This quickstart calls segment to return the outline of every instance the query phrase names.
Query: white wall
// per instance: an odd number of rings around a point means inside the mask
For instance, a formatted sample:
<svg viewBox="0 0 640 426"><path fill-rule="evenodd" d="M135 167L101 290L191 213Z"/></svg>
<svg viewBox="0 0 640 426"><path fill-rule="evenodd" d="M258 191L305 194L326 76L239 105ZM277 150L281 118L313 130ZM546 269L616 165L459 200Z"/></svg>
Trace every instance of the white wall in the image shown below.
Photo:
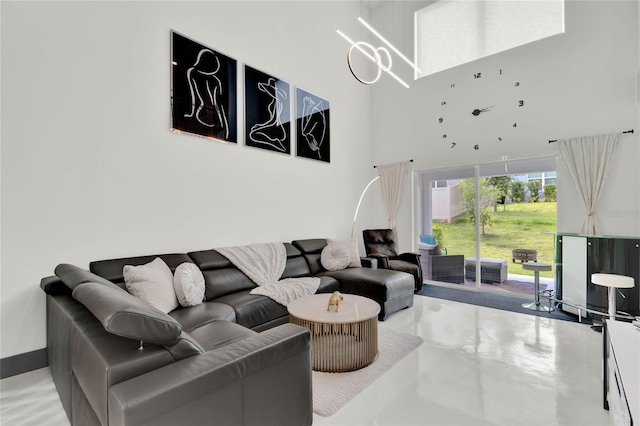
<svg viewBox="0 0 640 426"><path fill-rule="evenodd" d="M41 277L51 275L56 264L66 262L86 267L95 259L321 236L343 237L350 233L353 210L362 189L375 174L372 165L414 159L413 170L496 161L506 155L512 159L555 154L557 149L546 140L636 128L636 135L622 137L618 158L602 206L612 211L637 211L640 207L640 150L637 84L640 52L637 1L567 1L565 34L414 81L410 69L397 61L397 72L413 86L408 91L387 78L370 88L358 84L349 73L345 61L346 43L333 32L338 27L355 37L362 32L355 19L361 12L361 2L54 2L1 2L0 7L2 118L0 155L1 209L0 358L45 347L45 298L38 286ZM242 138L236 146L169 132L169 32L171 28L252 66L319 94L331 101L332 164L328 164L245 147ZM509 144L499 145L463 123L455 128L466 142L453 150L438 137L437 108L449 84L498 67L527 84L527 107L522 130ZM412 53L412 10L425 1L408 1L378 7L396 20L368 18L407 53ZM582 213L573 190L559 169L559 232L577 232ZM365 196L356 228L387 226L377 183ZM411 185L407 185L396 222L402 249L412 249L413 206ZM603 234L640 235L640 220L632 215L599 218ZM492 92L467 91L461 98L480 103ZM476 152L467 144L481 140L482 148Z"/></svg>
<svg viewBox="0 0 640 426"><path fill-rule="evenodd" d="M167 252L180 252L224 246L312 237L347 237L351 230L351 220L360 191L372 176L369 122L369 90L352 79L345 62L346 43L334 33L336 27L348 27L361 8L357 2L11 2L1 2L2 104L1 154L2 211L1 282L1 358L45 347L45 296L38 286L42 277L52 275L57 263L72 263L86 268L91 260ZM170 132L170 33L172 29L238 60L240 79L244 62L324 97L331 101L331 164L243 146L243 113L239 111L239 144L226 144Z"/></svg>
<svg viewBox="0 0 640 426"><path fill-rule="evenodd" d="M511 159L557 155L557 145L549 144L548 140L636 129L636 134L622 136L619 150L600 209L615 213L598 216L601 234L640 236L640 167L640 131L637 80L640 69L638 39L638 3L634 1L566 1L566 33L413 81L410 89L405 89L389 78L374 87L372 119L373 161L383 163L414 158L413 170L423 170L450 166L500 161L505 156ZM579 232L584 213L564 168L558 167L558 232ZM396 222L403 249L412 250L413 216L411 187L407 186ZM486 115L487 121L482 123L470 114L473 108L497 104L496 108ZM497 77L498 69L503 69L503 78L521 82L521 92L514 94L513 87ZM447 113L449 138L442 139L443 129L436 121ZM411 68L400 64L393 67L411 79ZM472 76L479 71L488 77L481 86ZM524 108L513 107L516 97L525 99ZM454 135L458 144L454 149L449 148ZM385 215L378 215L375 220L383 225ZM509 124L518 122L517 131L511 131ZM441 101L448 101L447 110L442 110ZM497 142L497 136L503 136L504 142ZM472 148L476 143L481 147L477 151ZM456 82L455 92L449 86Z"/></svg>

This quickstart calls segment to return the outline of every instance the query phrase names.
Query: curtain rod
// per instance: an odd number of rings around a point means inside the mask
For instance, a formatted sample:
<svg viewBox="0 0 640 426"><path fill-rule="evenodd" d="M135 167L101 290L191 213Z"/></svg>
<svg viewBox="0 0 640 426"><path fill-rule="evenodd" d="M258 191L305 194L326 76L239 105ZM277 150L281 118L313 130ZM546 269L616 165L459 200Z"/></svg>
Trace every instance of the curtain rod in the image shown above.
<svg viewBox="0 0 640 426"><path fill-rule="evenodd" d="M634 129L631 129L626 131L620 132L623 134L632 134L634 133ZM557 142L557 140L549 140L548 143L552 143Z"/></svg>
<svg viewBox="0 0 640 426"><path fill-rule="evenodd" d="M410 158L409 162L413 162L415 160L411 159ZM373 168L377 168L378 166L379 165L374 165Z"/></svg>

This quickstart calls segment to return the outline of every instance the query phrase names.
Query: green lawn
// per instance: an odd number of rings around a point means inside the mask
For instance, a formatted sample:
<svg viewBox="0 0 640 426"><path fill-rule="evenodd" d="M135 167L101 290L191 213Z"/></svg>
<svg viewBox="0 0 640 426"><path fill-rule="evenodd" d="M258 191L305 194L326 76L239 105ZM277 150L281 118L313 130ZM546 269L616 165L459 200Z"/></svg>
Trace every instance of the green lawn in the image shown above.
<svg viewBox="0 0 640 426"><path fill-rule="evenodd" d="M514 274L533 275L532 271L523 270L520 261L512 262L512 248L536 249L538 262L553 264L554 256L554 236L556 232L556 203L547 202L533 203L507 204L506 211L502 211L502 206L498 205L498 211L492 214L492 226L485 227L485 235L481 235L481 257L503 259L508 261L508 272ZM475 227L468 219L468 214L463 214L453 219L450 224L444 224L444 242L449 254L464 254L466 258L475 257ZM540 276L553 277L554 271L541 272Z"/></svg>

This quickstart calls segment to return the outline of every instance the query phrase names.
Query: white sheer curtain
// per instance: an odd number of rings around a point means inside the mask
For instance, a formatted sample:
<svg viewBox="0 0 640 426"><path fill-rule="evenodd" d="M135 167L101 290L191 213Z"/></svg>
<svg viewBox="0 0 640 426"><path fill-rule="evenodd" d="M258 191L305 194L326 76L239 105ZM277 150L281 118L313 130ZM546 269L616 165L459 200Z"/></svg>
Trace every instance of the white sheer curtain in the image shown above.
<svg viewBox="0 0 640 426"><path fill-rule="evenodd" d="M599 135L568 139L558 141L559 153L567 168L586 210L586 214L580 232L587 235L597 235L596 216L599 199L604 191L609 169L616 166L610 162L618 144L620 133L611 133L609 134Z"/></svg>
<svg viewBox="0 0 640 426"><path fill-rule="evenodd" d="M380 178L385 206L387 214L388 225L391 230L395 228L394 220L395 218L404 181L409 165L409 161L404 162L388 164L378 166L378 173Z"/></svg>

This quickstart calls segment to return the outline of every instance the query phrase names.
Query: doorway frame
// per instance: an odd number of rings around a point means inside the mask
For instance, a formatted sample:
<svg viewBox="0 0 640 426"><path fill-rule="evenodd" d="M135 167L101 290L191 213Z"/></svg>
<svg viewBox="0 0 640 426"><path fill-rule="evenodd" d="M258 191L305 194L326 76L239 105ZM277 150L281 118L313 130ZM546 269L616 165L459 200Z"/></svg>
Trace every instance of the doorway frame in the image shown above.
<svg viewBox="0 0 640 426"><path fill-rule="evenodd" d="M468 165L458 165L429 169L412 170L412 224L413 246L416 253L419 234L432 234L432 209L431 182L441 180L463 179L473 177L475 181L475 258L480 260L480 210L478 206L480 202L480 178L485 177L534 173L555 171L557 176L559 155L540 156L493 161ZM481 280L477 279L475 287L469 289L476 291L489 291L481 288ZM481 262L476 262L475 277L481 277ZM457 172L469 174L473 169L473 176L454 177ZM428 190L424 191L424 185L428 183ZM425 210L429 212L427 218L424 214ZM425 179L425 175L431 177L431 179ZM557 210L556 212L556 225L557 221Z"/></svg>

